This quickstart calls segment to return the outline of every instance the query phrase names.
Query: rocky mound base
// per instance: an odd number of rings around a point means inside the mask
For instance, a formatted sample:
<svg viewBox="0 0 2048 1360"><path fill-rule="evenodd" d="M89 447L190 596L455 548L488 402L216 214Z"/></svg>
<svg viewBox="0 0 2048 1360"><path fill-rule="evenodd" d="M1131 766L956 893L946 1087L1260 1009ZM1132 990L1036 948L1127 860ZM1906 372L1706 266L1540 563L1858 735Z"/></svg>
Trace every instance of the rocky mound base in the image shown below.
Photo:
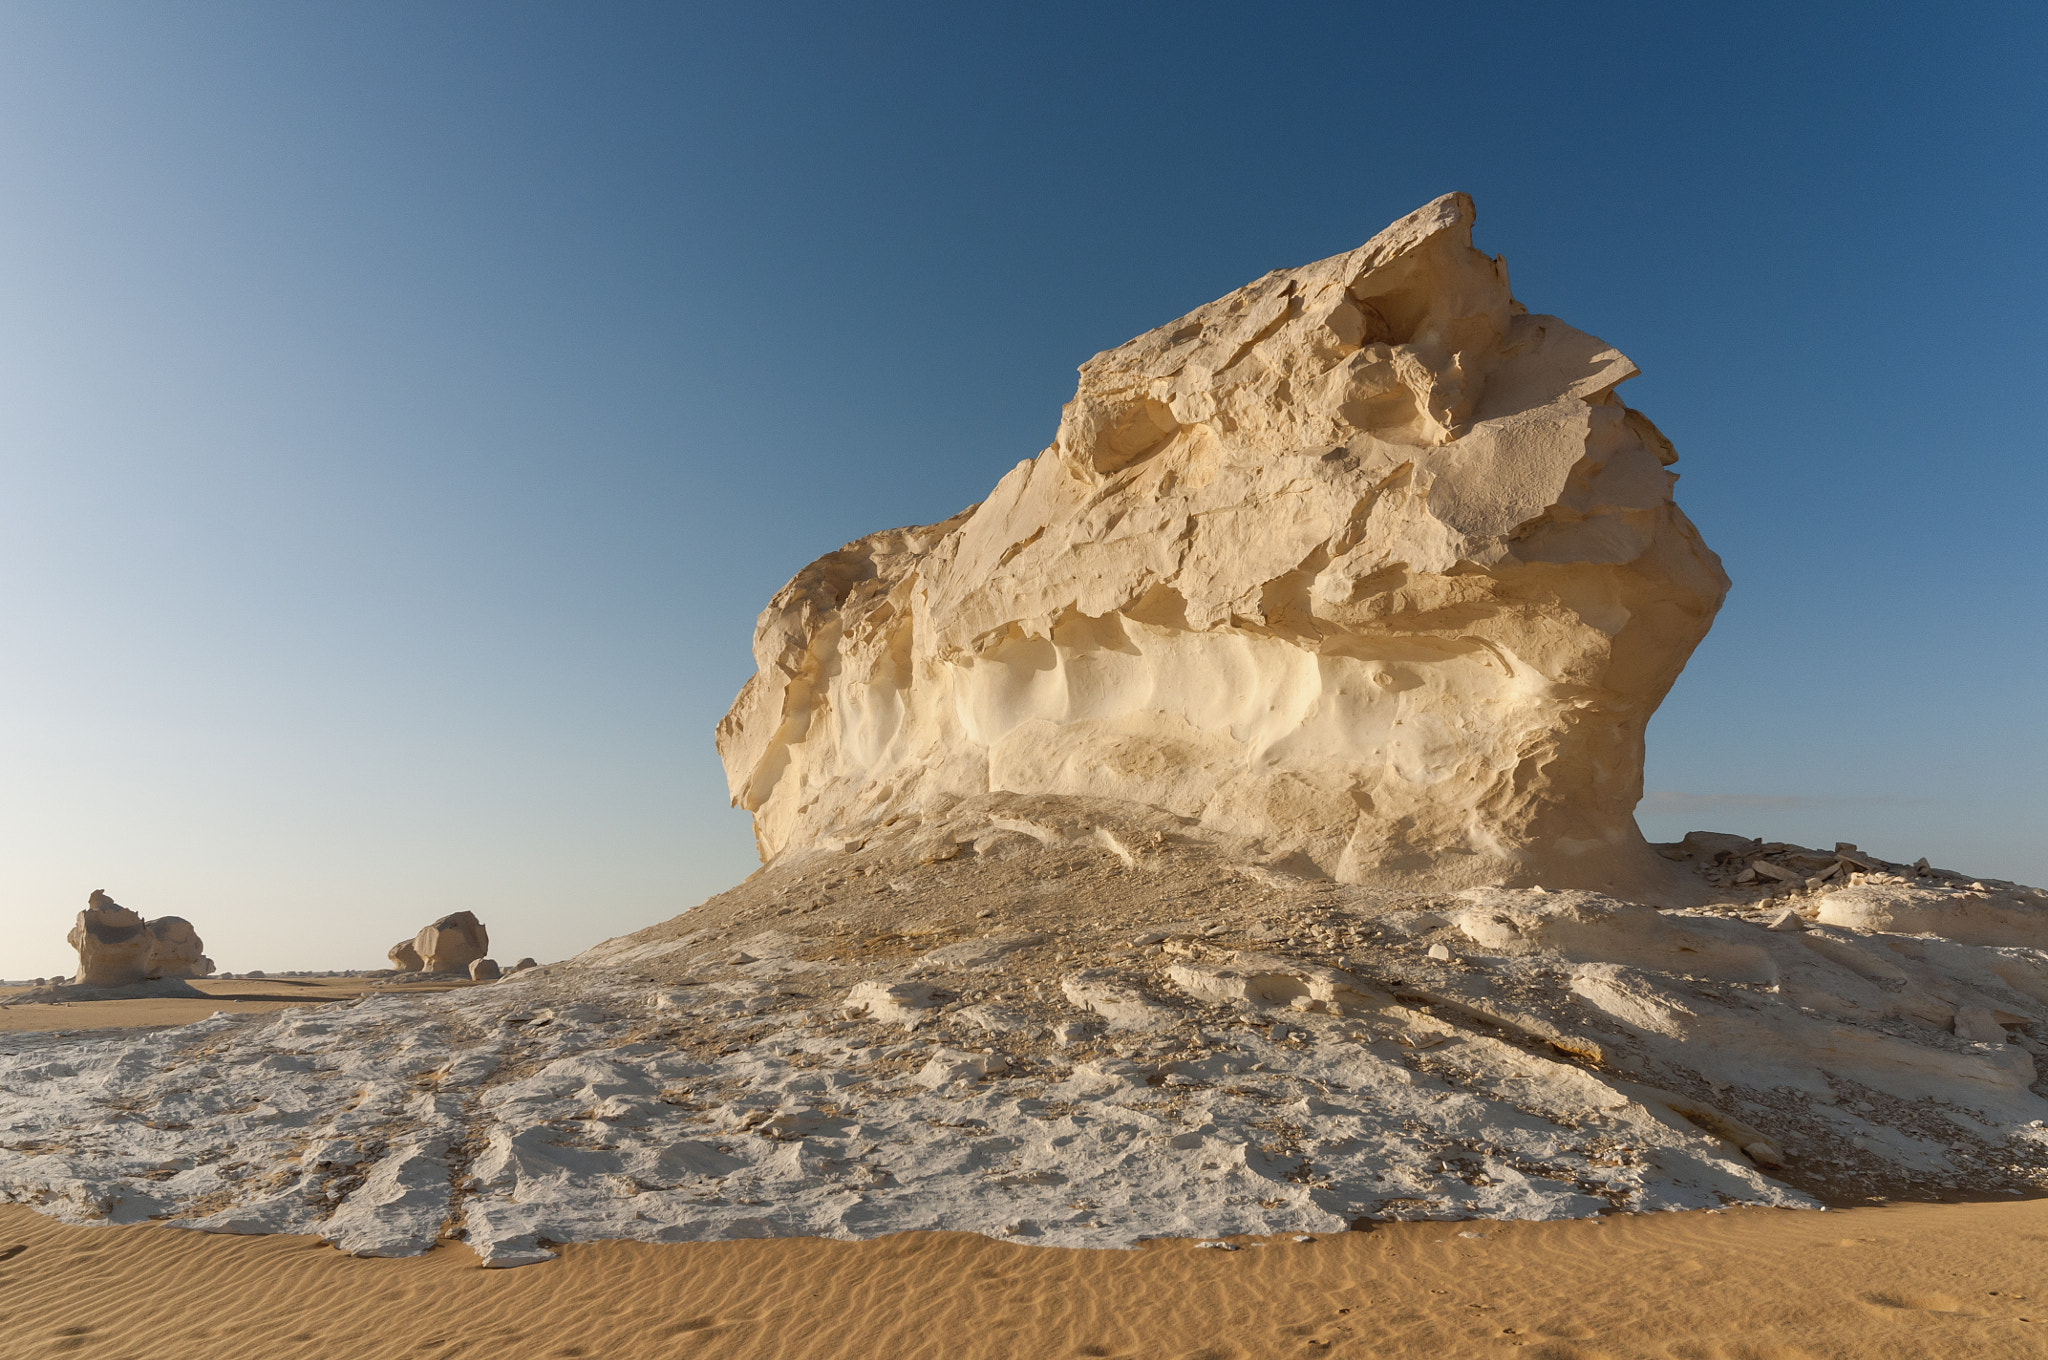
<svg viewBox="0 0 2048 1360"><path fill-rule="evenodd" d="M1700 836L1664 849L1709 905L1661 909L1582 891L1481 889L1422 897L1298 877L1228 837L1127 803L997 795L880 829L870 841L786 859L675 920L483 988L361 1001L82 1042L15 1035L0 1060L0 1194L80 1222L161 1218L211 1230L317 1232L358 1254L408 1254L455 1236L498 1265L545 1259L551 1242L971 1230L1036 1242L1117 1247L1150 1236L1337 1230L1388 1219L1576 1216L1651 1209L2028 1193L2048 1174L2048 1107L2034 1087L2048 1007L2048 899L2034 890L1836 852Z"/></svg>

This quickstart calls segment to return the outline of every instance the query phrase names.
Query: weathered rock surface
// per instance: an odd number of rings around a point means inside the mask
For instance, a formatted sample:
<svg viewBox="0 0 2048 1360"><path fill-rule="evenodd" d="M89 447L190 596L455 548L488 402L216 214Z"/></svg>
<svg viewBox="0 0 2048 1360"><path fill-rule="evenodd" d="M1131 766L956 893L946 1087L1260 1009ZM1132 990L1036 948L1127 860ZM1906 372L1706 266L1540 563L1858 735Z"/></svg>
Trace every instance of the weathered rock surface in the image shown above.
<svg viewBox="0 0 2048 1360"><path fill-rule="evenodd" d="M1637 369L1607 344L1514 301L1502 263L1471 248L1472 203L1457 193L1431 203L1348 254L1268 276L1086 363L1051 448L1005 475L986 501L938 525L872 534L806 567L768 604L755 635L758 669L719 728L734 802L752 812L762 857L858 839L883 822L993 791L1123 798L1258 841L1265 857L1342 881L1430 889L1493 883L1668 891L1674 880L1636 832L1644 725L1716 613L1727 578L1672 499L1672 445L1614 392Z"/></svg>
<svg viewBox="0 0 2048 1360"><path fill-rule="evenodd" d="M502 975L499 965L492 959L484 958L471 961L467 970L471 980L481 982L498 980Z"/></svg>
<svg viewBox="0 0 2048 1360"><path fill-rule="evenodd" d="M423 970L423 962L412 937L398 942L387 951L387 958L395 969L401 972L417 972Z"/></svg>
<svg viewBox="0 0 2048 1360"><path fill-rule="evenodd" d="M53 979L50 984L100 988L132 987L150 980L204 977L216 971L213 961L204 955L204 944L190 921L173 915L145 921L139 914L116 903L101 890L94 890L66 939L80 953L80 969L73 979Z"/></svg>
<svg viewBox="0 0 2048 1360"><path fill-rule="evenodd" d="M151 977L174 978L205 977L216 971L213 961L205 956L203 942L190 922L180 917L171 916L149 920L146 925L154 940L149 971Z"/></svg>
<svg viewBox="0 0 2048 1360"><path fill-rule="evenodd" d="M1677 910L1586 891L1484 889L1424 894L1293 876L1252 860L1255 843L1124 801L992 795L964 801L945 819L903 819L852 851L797 852L683 916L490 986L211 1020L171 1031L86 1036L0 1035L0 1196L78 1222L162 1220L219 1232L312 1232L356 1254L416 1254L454 1230L493 1266L545 1260L550 1242L978 1231L1022 1242L1117 1247L1151 1236L1340 1231L1360 1219L1542 1218L1741 1203L1789 1206L2048 1189L2048 1113L2038 1063L2048 1052L2048 952L1827 922L1863 885L1996 895L2013 908L2048 909L2040 892L1881 861L1862 852L1701 838L1659 849L1707 902ZM1806 875L1790 890L1748 869L1761 862Z"/></svg>
<svg viewBox="0 0 2048 1360"><path fill-rule="evenodd" d="M116 903L99 889L89 895L88 907L79 914L66 940L79 954L80 966L74 982L80 986L107 987L140 983L150 976L150 965L157 941L140 915Z"/></svg>
<svg viewBox="0 0 2048 1360"><path fill-rule="evenodd" d="M471 911L460 911L442 917L422 929L415 937L414 944L423 971L436 973L467 972L471 963L486 956L489 951L488 930Z"/></svg>

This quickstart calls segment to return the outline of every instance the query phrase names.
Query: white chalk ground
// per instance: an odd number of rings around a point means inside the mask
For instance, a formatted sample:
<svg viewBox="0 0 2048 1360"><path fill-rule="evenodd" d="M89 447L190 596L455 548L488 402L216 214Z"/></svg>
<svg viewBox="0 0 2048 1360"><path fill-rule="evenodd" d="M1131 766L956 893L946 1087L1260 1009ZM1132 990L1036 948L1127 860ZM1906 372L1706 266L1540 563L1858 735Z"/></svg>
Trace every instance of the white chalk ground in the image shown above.
<svg viewBox="0 0 2048 1360"><path fill-rule="evenodd" d="M1159 1235L1342 1231L1358 1216L1559 1218L1609 1211L1813 1202L1766 1179L1722 1142L1648 1109L1586 1074L1477 1035L1445 1037L1470 1081L1456 1087L1403 1063L1409 1049L1339 1020L1303 1016L1278 1043L1251 1025L1229 1030L1204 1055L1164 1063L1107 1058L1059 1072L978 1075L986 1059L926 1038L851 1048L798 1010L753 1042L708 1062L640 1038L663 993L597 975L579 981L574 1002L547 1007L545 978L432 996L386 997L115 1038L22 1042L0 1059L0 1194L76 1222L165 1218L211 1231L319 1233L354 1254L405 1255L427 1250L450 1223L492 1265L545 1259L543 1241L672 1240L805 1235L857 1238L911 1229L965 1230L1060 1245L1121 1246ZM756 1030L778 989L749 979L719 989L738 1026Z"/></svg>
<svg viewBox="0 0 2048 1360"><path fill-rule="evenodd" d="M1360 1219L1557 1218L1621 1211L1859 1202L1873 1195L2029 1192L2048 1182L2048 1112L2036 1069L2048 1023L2048 895L2010 885L1821 869L1784 846L1702 850L1689 871L1728 900L1668 910L1582 892L1482 889L1421 902L1246 865L1232 843L1104 833L1068 800L992 827L926 828L773 867L677 919L498 983L99 1035L0 1034L0 1196L77 1223L161 1220L217 1232L315 1232L349 1253L404 1256L459 1237L495 1266L546 1260L551 1243L966 1230L1045 1244L1120 1247L1148 1237L1341 1231Z"/></svg>

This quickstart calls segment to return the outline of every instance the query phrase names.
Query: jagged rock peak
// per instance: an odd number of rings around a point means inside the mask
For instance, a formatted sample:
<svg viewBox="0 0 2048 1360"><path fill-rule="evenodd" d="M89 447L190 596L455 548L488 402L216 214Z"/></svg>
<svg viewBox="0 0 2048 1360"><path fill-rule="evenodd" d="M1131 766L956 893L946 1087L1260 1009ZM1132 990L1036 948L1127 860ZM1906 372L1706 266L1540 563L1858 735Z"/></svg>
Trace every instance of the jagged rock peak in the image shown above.
<svg viewBox="0 0 2048 1360"><path fill-rule="evenodd" d="M1672 501L1672 445L1614 392L1637 368L1609 345L1513 300L1503 263L1471 247L1472 200L1451 193L1340 256L1267 276L1085 363L1050 448L1006 474L984 502L942 523L866 536L800 571L759 618L753 676L717 733L735 804L751 810L763 859L829 844L896 817L939 818L960 799L993 793L1088 795L1140 803L1254 843L1272 859L1341 880L1438 889L1496 882L1641 890L1667 876L1635 828L1645 724L1715 615L1728 583L1718 560Z"/></svg>

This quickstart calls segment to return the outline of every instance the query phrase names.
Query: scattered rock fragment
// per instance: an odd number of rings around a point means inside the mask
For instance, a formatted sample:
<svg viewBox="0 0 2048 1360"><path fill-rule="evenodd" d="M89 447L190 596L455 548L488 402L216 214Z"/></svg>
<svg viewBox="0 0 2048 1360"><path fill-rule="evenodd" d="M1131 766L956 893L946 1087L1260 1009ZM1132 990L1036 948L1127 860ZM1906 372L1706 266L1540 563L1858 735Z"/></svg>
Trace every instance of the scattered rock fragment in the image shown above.
<svg viewBox="0 0 2048 1360"><path fill-rule="evenodd" d="M1343 1014L1377 1009L1391 1003L1389 994L1342 970L1273 955L1236 952L1214 960L1190 959L1168 967L1168 980L1194 1000L1205 1005L1240 1005L1261 1008L1291 1006Z"/></svg>
<svg viewBox="0 0 2048 1360"><path fill-rule="evenodd" d="M1174 1009L1154 998L1120 970L1099 968L1082 970L1065 976L1061 982L1063 994L1075 1006L1094 1011L1119 1028L1150 1028L1172 1023L1178 1018Z"/></svg>
<svg viewBox="0 0 2048 1360"><path fill-rule="evenodd" d="M472 981L485 982L498 980L502 974L497 962L488 958L482 958L471 961L468 967L468 974Z"/></svg>
<svg viewBox="0 0 2048 1360"><path fill-rule="evenodd" d="M951 994L929 985L906 981L871 981L858 984L849 991L841 1004L842 1013L852 1017L864 1017L913 1029L929 1022L937 1008L952 998Z"/></svg>
<svg viewBox="0 0 2048 1360"><path fill-rule="evenodd" d="M973 1082L1006 1069L1009 1062L1000 1054L968 1053L940 1047L916 1075L915 1080L924 1087L934 1089L964 1081Z"/></svg>

